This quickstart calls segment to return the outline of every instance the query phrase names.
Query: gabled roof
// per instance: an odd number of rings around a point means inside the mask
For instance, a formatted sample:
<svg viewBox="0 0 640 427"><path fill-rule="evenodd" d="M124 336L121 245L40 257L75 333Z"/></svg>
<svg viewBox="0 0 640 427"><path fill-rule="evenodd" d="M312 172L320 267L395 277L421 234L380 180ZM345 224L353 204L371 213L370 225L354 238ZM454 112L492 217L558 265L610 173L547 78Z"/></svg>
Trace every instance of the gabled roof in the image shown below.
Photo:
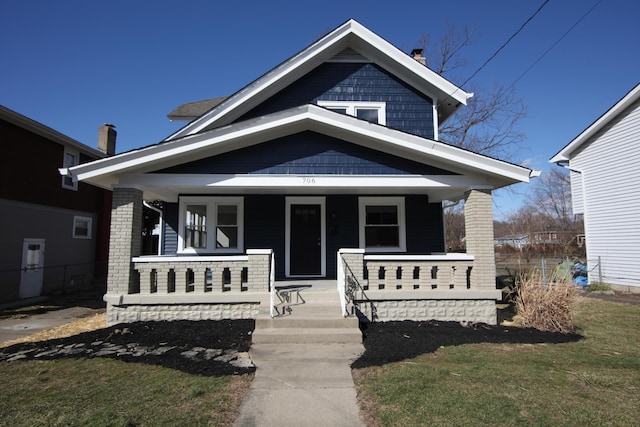
<svg viewBox="0 0 640 427"><path fill-rule="evenodd" d="M620 114L640 98L640 84L638 84L619 101L576 137L550 159L551 163L565 162L570 160L573 153L616 118Z"/></svg>
<svg viewBox="0 0 640 427"><path fill-rule="evenodd" d="M439 142L385 127L309 104L187 136L89 163L76 166L63 171L79 180L110 189L123 182L124 177L137 176L206 157L222 154L297 133L309 130L400 157L442 168L457 173L476 177L474 183L491 188L498 188L518 182L528 182L532 173L530 169L498 160Z"/></svg>
<svg viewBox="0 0 640 427"><path fill-rule="evenodd" d="M61 145L70 147L87 156L98 159L106 157L106 154L98 150L88 146L43 124L31 119L4 106L0 105L0 118L19 127L29 131Z"/></svg>
<svg viewBox="0 0 640 427"><path fill-rule="evenodd" d="M440 121L444 121L461 105L466 105L468 99L472 96L406 54L356 21L352 19L345 23L222 102L166 139L171 140L229 124L257 105L269 98L323 63L332 60L339 61L345 51L350 58L355 51L360 59L376 63L418 91L432 98L437 104Z"/></svg>

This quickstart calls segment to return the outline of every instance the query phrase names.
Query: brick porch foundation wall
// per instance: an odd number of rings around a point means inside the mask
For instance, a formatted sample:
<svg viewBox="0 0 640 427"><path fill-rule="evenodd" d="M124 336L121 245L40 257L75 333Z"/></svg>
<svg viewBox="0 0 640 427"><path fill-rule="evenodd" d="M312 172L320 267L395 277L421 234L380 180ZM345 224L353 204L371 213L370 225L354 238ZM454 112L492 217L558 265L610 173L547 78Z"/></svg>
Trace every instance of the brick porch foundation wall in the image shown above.
<svg viewBox="0 0 640 427"><path fill-rule="evenodd" d="M109 305L107 312L107 324L111 325L141 321L206 320L239 319L251 319L257 317L260 304L256 303L239 303L235 304L187 304L165 305L129 305L123 306Z"/></svg>
<svg viewBox="0 0 640 427"><path fill-rule="evenodd" d="M390 300L388 301L373 301L359 302L354 305L361 315L369 321L400 321L404 320L423 321L432 320L483 323L493 325L497 324L497 312L495 300Z"/></svg>

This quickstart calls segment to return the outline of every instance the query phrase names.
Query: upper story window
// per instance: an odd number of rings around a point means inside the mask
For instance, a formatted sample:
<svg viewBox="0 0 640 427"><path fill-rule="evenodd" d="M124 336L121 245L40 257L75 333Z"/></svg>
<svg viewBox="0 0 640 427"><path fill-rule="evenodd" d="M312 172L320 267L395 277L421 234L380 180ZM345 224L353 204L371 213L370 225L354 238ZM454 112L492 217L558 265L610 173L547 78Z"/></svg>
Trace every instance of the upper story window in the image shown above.
<svg viewBox="0 0 640 427"><path fill-rule="evenodd" d="M383 125L386 125L386 104L383 102L368 102L346 101L318 101L318 105L336 112L353 116L366 121Z"/></svg>
<svg viewBox="0 0 640 427"><path fill-rule="evenodd" d="M179 251L181 253L230 253L243 251L243 197L220 197L216 198L194 197L186 197L180 199L180 216Z"/></svg>
<svg viewBox="0 0 640 427"><path fill-rule="evenodd" d="M404 197L361 197L359 200L359 221L360 247L366 249L367 252L406 252L406 231L404 201Z"/></svg>
<svg viewBox="0 0 640 427"><path fill-rule="evenodd" d="M63 168L68 168L79 164L79 153L76 151L65 147L64 151L63 164ZM73 190L77 190L78 185L77 181L75 181L70 177L66 176L62 176L62 187Z"/></svg>

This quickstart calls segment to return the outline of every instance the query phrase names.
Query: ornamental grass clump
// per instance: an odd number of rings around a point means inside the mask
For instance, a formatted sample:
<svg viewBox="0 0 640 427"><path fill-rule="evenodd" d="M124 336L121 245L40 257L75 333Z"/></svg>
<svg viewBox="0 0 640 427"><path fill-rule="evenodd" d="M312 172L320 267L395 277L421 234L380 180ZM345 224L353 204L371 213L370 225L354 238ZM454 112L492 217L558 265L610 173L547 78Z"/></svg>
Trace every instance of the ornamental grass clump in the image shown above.
<svg viewBox="0 0 640 427"><path fill-rule="evenodd" d="M543 283L541 274L536 271L529 274L520 276L516 282L516 294L515 303L517 315L521 320L524 327L530 327L545 331L565 333L571 333L575 331L573 316L574 305L577 298L577 291L575 286L571 283L563 280L553 281L547 284Z"/></svg>

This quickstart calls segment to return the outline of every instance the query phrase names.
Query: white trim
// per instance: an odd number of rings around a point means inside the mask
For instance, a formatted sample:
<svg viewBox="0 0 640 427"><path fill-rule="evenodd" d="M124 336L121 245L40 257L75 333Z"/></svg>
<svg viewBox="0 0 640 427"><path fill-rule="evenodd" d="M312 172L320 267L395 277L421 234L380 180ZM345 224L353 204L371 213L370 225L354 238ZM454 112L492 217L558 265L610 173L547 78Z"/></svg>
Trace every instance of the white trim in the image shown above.
<svg viewBox="0 0 640 427"><path fill-rule="evenodd" d="M285 206L285 275L290 278L301 277L326 277L326 197L322 196L323 197L286 197ZM310 276L292 275L290 272L290 259L291 251L290 247L291 237L291 206L298 204L319 205L321 212L321 273L319 276L315 275Z"/></svg>
<svg viewBox="0 0 640 427"><path fill-rule="evenodd" d="M219 256L144 256L132 258L132 262L137 263L174 263L185 262L183 263L192 262L221 262L244 261L248 261L248 255L221 255Z"/></svg>
<svg viewBox="0 0 640 427"><path fill-rule="evenodd" d="M342 108L346 109L346 114L357 118L357 109L374 109L378 111L378 120L377 124L382 125L386 125L386 102L375 102L353 101L328 101L318 100L316 105L331 110L335 108Z"/></svg>
<svg viewBox="0 0 640 427"><path fill-rule="evenodd" d="M359 207L359 246L368 253L383 252L406 252L406 229L405 206L405 197L359 197L358 201ZM398 223L399 243L397 247L366 247L365 229L366 219L366 206L370 205L393 206L397 207Z"/></svg>
<svg viewBox="0 0 640 427"><path fill-rule="evenodd" d="M92 239L92 224L93 218L84 216L74 215L73 219L72 238L75 239ZM76 225L78 221L87 221L87 235L81 234L80 235L76 234Z"/></svg>
<svg viewBox="0 0 640 427"><path fill-rule="evenodd" d="M429 255L364 255L364 260L367 261L473 261L475 256L466 254L452 253L453 254Z"/></svg>
<svg viewBox="0 0 640 427"><path fill-rule="evenodd" d="M608 110L586 129L576 137L549 160L550 163L556 163L570 160L572 155L582 144L586 142L599 131L606 126L628 107L640 98L640 84L638 84L619 101L612 107Z"/></svg>
<svg viewBox="0 0 640 427"><path fill-rule="evenodd" d="M527 168L491 158L432 140L376 125L342 114L336 113L314 105L305 105L199 134L130 152L70 168L69 172L78 180L88 182L109 189L121 181L126 173L144 173L209 156L217 155L307 130L316 132L375 150L460 173L482 175L482 181L490 180L496 182L497 188L519 182L529 182L531 170Z"/></svg>
<svg viewBox="0 0 640 427"><path fill-rule="evenodd" d="M183 254L222 253L238 253L244 251L244 197L187 196L179 198L179 218L178 245L177 254ZM186 215L186 207L190 204L198 204L205 205L207 210L206 216L207 220L207 240L206 247L202 248L185 247L185 237L184 235ZM219 205L237 205L237 224L238 236L237 234L238 247L234 248L218 248L216 244L217 214Z"/></svg>

